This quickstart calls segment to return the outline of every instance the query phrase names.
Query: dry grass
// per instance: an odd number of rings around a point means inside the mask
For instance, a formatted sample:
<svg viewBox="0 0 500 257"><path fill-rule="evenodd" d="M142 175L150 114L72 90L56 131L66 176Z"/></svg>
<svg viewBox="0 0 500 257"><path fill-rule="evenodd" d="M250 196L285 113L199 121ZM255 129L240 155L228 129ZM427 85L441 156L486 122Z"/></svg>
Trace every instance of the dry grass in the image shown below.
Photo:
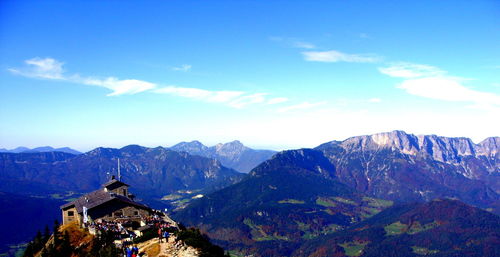
<svg viewBox="0 0 500 257"><path fill-rule="evenodd" d="M92 240L93 236L83 229L76 223L69 223L71 224L62 225L59 229L61 233L67 232L70 238L71 245L75 247L76 246L89 244Z"/></svg>
<svg viewBox="0 0 500 257"><path fill-rule="evenodd" d="M154 257L159 255L161 248L160 244L158 243L154 243L145 249L145 251L148 257Z"/></svg>

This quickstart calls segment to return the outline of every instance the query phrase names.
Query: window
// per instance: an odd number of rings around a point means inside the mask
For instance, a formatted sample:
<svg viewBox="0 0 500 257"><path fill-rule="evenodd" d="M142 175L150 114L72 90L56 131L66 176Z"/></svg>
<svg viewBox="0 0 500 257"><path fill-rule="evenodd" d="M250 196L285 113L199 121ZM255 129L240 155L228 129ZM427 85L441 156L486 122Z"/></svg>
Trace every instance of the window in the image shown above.
<svg viewBox="0 0 500 257"><path fill-rule="evenodd" d="M123 215L122 211L118 211L114 213L114 217L122 217Z"/></svg>
<svg viewBox="0 0 500 257"><path fill-rule="evenodd" d="M127 190L126 189L122 189L122 192L124 196L127 196Z"/></svg>
<svg viewBox="0 0 500 257"><path fill-rule="evenodd" d="M74 211L69 211L68 210L67 215L71 217L74 216Z"/></svg>
<svg viewBox="0 0 500 257"><path fill-rule="evenodd" d="M139 215L139 212L138 211L134 211L134 215Z"/></svg>

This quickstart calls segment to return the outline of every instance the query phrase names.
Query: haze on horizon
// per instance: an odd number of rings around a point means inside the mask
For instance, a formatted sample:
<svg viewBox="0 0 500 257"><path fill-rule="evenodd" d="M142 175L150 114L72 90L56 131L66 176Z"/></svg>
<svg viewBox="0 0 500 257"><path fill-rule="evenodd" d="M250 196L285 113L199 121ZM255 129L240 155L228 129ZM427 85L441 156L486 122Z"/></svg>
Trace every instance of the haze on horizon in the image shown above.
<svg viewBox="0 0 500 257"><path fill-rule="evenodd" d="M284 149L316 146L324 142L355 136L397 130L409 133L471 138L477 143L489 136L499 136L500 98L500 3L496 1L414 1L405 3L361 1L213 1L201 3L196 1L157 1L148 3L132 1L29 1L1 1L0 9L0 148L49 146L58 147L67 146L84 151L100 146L119 147L130 144L149 146L170 146L181 141L198 140L207 145L238 140L253 148Z"/></svg>

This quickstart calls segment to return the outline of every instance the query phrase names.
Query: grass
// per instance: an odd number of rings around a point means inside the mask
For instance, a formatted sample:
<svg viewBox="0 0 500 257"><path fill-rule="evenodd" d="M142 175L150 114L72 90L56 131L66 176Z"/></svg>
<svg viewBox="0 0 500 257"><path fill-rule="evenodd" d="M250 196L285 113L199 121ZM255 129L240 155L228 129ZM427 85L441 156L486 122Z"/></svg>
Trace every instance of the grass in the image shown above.
<svg viewBox="0 0 500 257"><path fill-rule="evenodd" d="M292 199L283 199L285 200L278 201L278 203L283 204L287 203L290 204L304 204L305 202L300 200Z"/></svg>
<svg viewBox="0 0 500 257"><path fill-rule="evenodd" d="M364 207L362 208L364 212L361 213L362 217L364 218L368 218L373 216L381 211L380 209L371 207Z"/></svg>
<svg viewBox="0 0 500 257"><path fill-rule="evenodd" d="M342 244L339 244L340 246L344 248L345 254L348 256L360 256L363 252L364 247L369 243L367 242L362 242L355 241L351 242L346 242Z"/></svg>
<svg viewBox="0 0 500 257"><path fill-rule="evenodd" d="M276 233L272 235L268 234L262 230L262 226L258 225L255 224L251 219L247 218L245 218L243 222L243 223L251 228L251 231L252 239L256 241L262 241L283 240L288 240L290 239L285 236L281 236L277 234Z"/></svg>
<svg viewBox="0 0 500 257"><path fill-rule="evenodd" d="M427 248L415 246L412 246L413 253L420 255L425 255L434 254L439 252L439 250L431 250Z"/></svg>
<svg viewBox="0 0 500 257"><path fill-rule="evenodd" d="M338 202L345 203L345 204L354 205L355 205L356 207L357 203L349 199L344 198L340 197L334 197L333 199Z"/></svg>
<svg viewBox="0 0 500 257"><path fill-rule="evenodd" d="M402 223L398 221L396 222L384 227L385 231L386 231L386 235L397 235L402 234L406 232L408 227L406 224L402 224Z"/></svg>
<svg viewBox="0 0 500 257"><path fill-rule="evenodd" d="M161 200L171 201L176 200L182 198L182 196L178 194L168 194L170 195L166 195L161 198Z"/></svg>
<svg viewBox="0 0 500 257"><path fill-rule="evenodd" d="M414 222L407 232L409 234L414 234L431 229L436 227L440 225L435 222L433 222L422 225L418 222Z"/></svg>
<svg viewBox="0 0 500 257"><path fill-rule="evenodd" d="M368 202L368 205L375 207L389 207L393 205L393 202L388 200L379 199L368 197L363 197L363 201Z"/></svg>
<svg viewBox="0 0 500 257"><path fill-rule="evenodd" d="M316 204L319 205L326 207L335 207L336 205L336 203L327 198L322 197L318 197L316 200Z"/></svg>

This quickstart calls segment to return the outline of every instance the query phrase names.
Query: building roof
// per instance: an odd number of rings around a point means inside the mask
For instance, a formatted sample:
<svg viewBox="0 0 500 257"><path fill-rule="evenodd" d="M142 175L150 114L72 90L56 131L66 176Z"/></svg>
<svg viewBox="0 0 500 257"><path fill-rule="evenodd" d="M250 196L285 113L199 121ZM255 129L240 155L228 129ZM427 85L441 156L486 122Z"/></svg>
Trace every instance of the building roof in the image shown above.
<svg viewBox="0 0 500 257"><path fill-rule="evenodd" d="M124 196L116 194L112 192L107 192L102 189L100 189L87 194L86 194L75 200L60 207L63 210L73 206L76 208L78 213L82 213L84 206L90 209L94 208L108 202L115 200L143 209L150 209L150 208L142 204L136 202Z"/></svg>
<svg viewBox="0 0 500 257"><path fill-rule="evenodd" d="M108 182L104 184L103 185L104 188L107 188L113 185L116 187L124 185L126 186L130 186L129 185L121 181L114 178L112 179Z"/></svg>

